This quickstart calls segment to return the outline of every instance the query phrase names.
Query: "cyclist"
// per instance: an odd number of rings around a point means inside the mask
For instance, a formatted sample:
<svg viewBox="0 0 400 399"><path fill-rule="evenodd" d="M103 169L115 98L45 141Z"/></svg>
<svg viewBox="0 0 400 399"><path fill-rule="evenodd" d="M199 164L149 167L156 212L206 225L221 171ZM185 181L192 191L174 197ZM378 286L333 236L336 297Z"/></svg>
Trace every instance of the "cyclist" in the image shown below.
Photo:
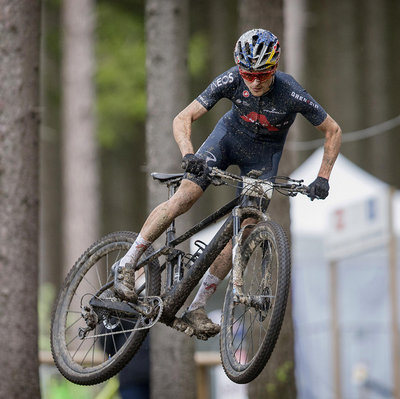
<svg viewBox="0 0 400 399"><path fill-rule="evenodd" d="M137 239L125 256L113 267L114 273L115 291L120 298L130 301L135 301L137 296L134 290L134 266L147 247L159 237L176 217L186 212L201 196L210 183L205 171L207 166L224 169L233 164L239 165L242 176L254 169L263 171L261 178L268 178L277 174L278 166L288 131L295 119L297 113L301 113L311 124L324 133L326 137L322 162L316 178L310 185L312 198L326 199L329 189L328 179L339 152L341 139L341 128L309 94L297 83L293 77L277 70L281 52L277 37L265 29L252 29L241 36L235 45L234 56L236 65L216 78L202 94L177 115L173 122L173 134L181 152L186 166L186 172L179 188L174 196L154 209L146 221ZM231 269L231 242L220 254L207 272L194 301L182 316L182 320L192 326L201 337L210 337L219 333L220 327L209 319L205 311L205 304ZM232 109L223 116L199 150L195 154L191 139L191 124L211 109L222 98L228 98L233 102Z"/></svg>

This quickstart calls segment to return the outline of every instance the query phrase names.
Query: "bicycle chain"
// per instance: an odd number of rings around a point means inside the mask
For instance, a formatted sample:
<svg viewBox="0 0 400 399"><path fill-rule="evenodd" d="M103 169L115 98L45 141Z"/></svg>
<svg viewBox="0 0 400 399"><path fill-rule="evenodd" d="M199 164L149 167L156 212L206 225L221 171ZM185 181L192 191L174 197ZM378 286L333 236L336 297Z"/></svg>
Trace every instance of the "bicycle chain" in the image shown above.
<svg viewBox="0 0 400 399"><path fill-rule="evenodd" d="M134 328L127 330L118 331L94 335L92 336L84 337L83 340L90 339L98 338L110 335L114 335L124 333L128 333L136 331L148 329L155 325L159 320L162 314L164 306L161 298L157 296L149 296L145 298L148 299L157 299L158 301L159 311L157 316L155 320L150 324L146 326ZM142 315L140 319L139 319L143 326L143 322L145 318L146 317Z"/></svg>

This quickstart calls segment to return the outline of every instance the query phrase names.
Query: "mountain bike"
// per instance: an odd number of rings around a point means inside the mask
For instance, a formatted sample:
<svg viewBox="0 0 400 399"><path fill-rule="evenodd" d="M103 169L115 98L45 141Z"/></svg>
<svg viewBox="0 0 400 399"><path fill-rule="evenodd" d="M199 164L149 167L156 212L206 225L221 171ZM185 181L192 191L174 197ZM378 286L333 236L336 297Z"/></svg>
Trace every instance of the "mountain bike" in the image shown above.
<svg viewBox="0 0 400 399"><path fill-rule="evenodd" d="M289 291L291 266L288 240L281 226L273 221L266 211L274 190L286 195L309 194L309 189L302 181L288 178L258 179L262 172L252 171L246 176L239 176L213 167L208 174L213 185L230 185L241 188L240 194L230 202L176 238L175 220L166 231L166 244L156 251L150 246L137 263L135 289L139 297L136 303L129 303L118 298L113 291L113 266L126 253L137 237L134 232L116 232L106 236L94 244L80 257L67 276L55 304L51 326L51 349L55 363L63 376L74 383L82 385L91 385L103 382L118 373L133 357L143 342L150 328L159 322L192 336L196 332L176 315L223 248L232 240L232 267L221 314L220 349L222 364L227 376L236 383L247 383L256 378L265 366L276 344L283 320ZM192 254L185 253L177 246L224 217L228 217L208 245L198 239L195 243L197 250ZM152 173L153 178L168 187L169 196L173 195L180 184L183 174L168 174ZM258 222L251 224L241 224L246 219Z"/></svg>

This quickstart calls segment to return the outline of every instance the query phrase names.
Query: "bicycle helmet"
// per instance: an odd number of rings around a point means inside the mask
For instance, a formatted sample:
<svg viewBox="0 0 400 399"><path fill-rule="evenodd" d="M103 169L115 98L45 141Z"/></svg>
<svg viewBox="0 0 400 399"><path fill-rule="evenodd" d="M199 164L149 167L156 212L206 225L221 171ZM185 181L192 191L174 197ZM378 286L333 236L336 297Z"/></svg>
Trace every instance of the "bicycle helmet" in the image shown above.
<svg viewBox="0 0 400 399"><path fill-rule="evenodd" d="M252 29L243 34L238 40L235 47L234 56L235 61L243 70L252 71L263 71L269 68L271 72L275 72L280 56L280 46L277 37L269 31L262 29Z"/></svg>

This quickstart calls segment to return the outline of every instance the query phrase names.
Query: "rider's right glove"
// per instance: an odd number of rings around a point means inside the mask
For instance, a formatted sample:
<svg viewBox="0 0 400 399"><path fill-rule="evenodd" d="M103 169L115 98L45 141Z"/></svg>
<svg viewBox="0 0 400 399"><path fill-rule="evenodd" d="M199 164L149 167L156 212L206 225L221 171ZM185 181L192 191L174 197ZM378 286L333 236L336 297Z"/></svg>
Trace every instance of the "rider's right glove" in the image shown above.
<svg viewBox="0 0 400 399"><path fill-rule="evenodd" d="M309 185L310 189L309 197L313 200L317 198L320 199L324 199L328 196L329 190L329 184L327 179L322 177L318 177Z"/></svg>
<svg viewBox="0 0 400 399"><path fill-rule="evenodd" d="M205 174L205 173L207 169L207 164L205 160L200 158L194 154L187 154L183 157L182 162L182 167L187 173L191 173L196 175Z"/></svg>

